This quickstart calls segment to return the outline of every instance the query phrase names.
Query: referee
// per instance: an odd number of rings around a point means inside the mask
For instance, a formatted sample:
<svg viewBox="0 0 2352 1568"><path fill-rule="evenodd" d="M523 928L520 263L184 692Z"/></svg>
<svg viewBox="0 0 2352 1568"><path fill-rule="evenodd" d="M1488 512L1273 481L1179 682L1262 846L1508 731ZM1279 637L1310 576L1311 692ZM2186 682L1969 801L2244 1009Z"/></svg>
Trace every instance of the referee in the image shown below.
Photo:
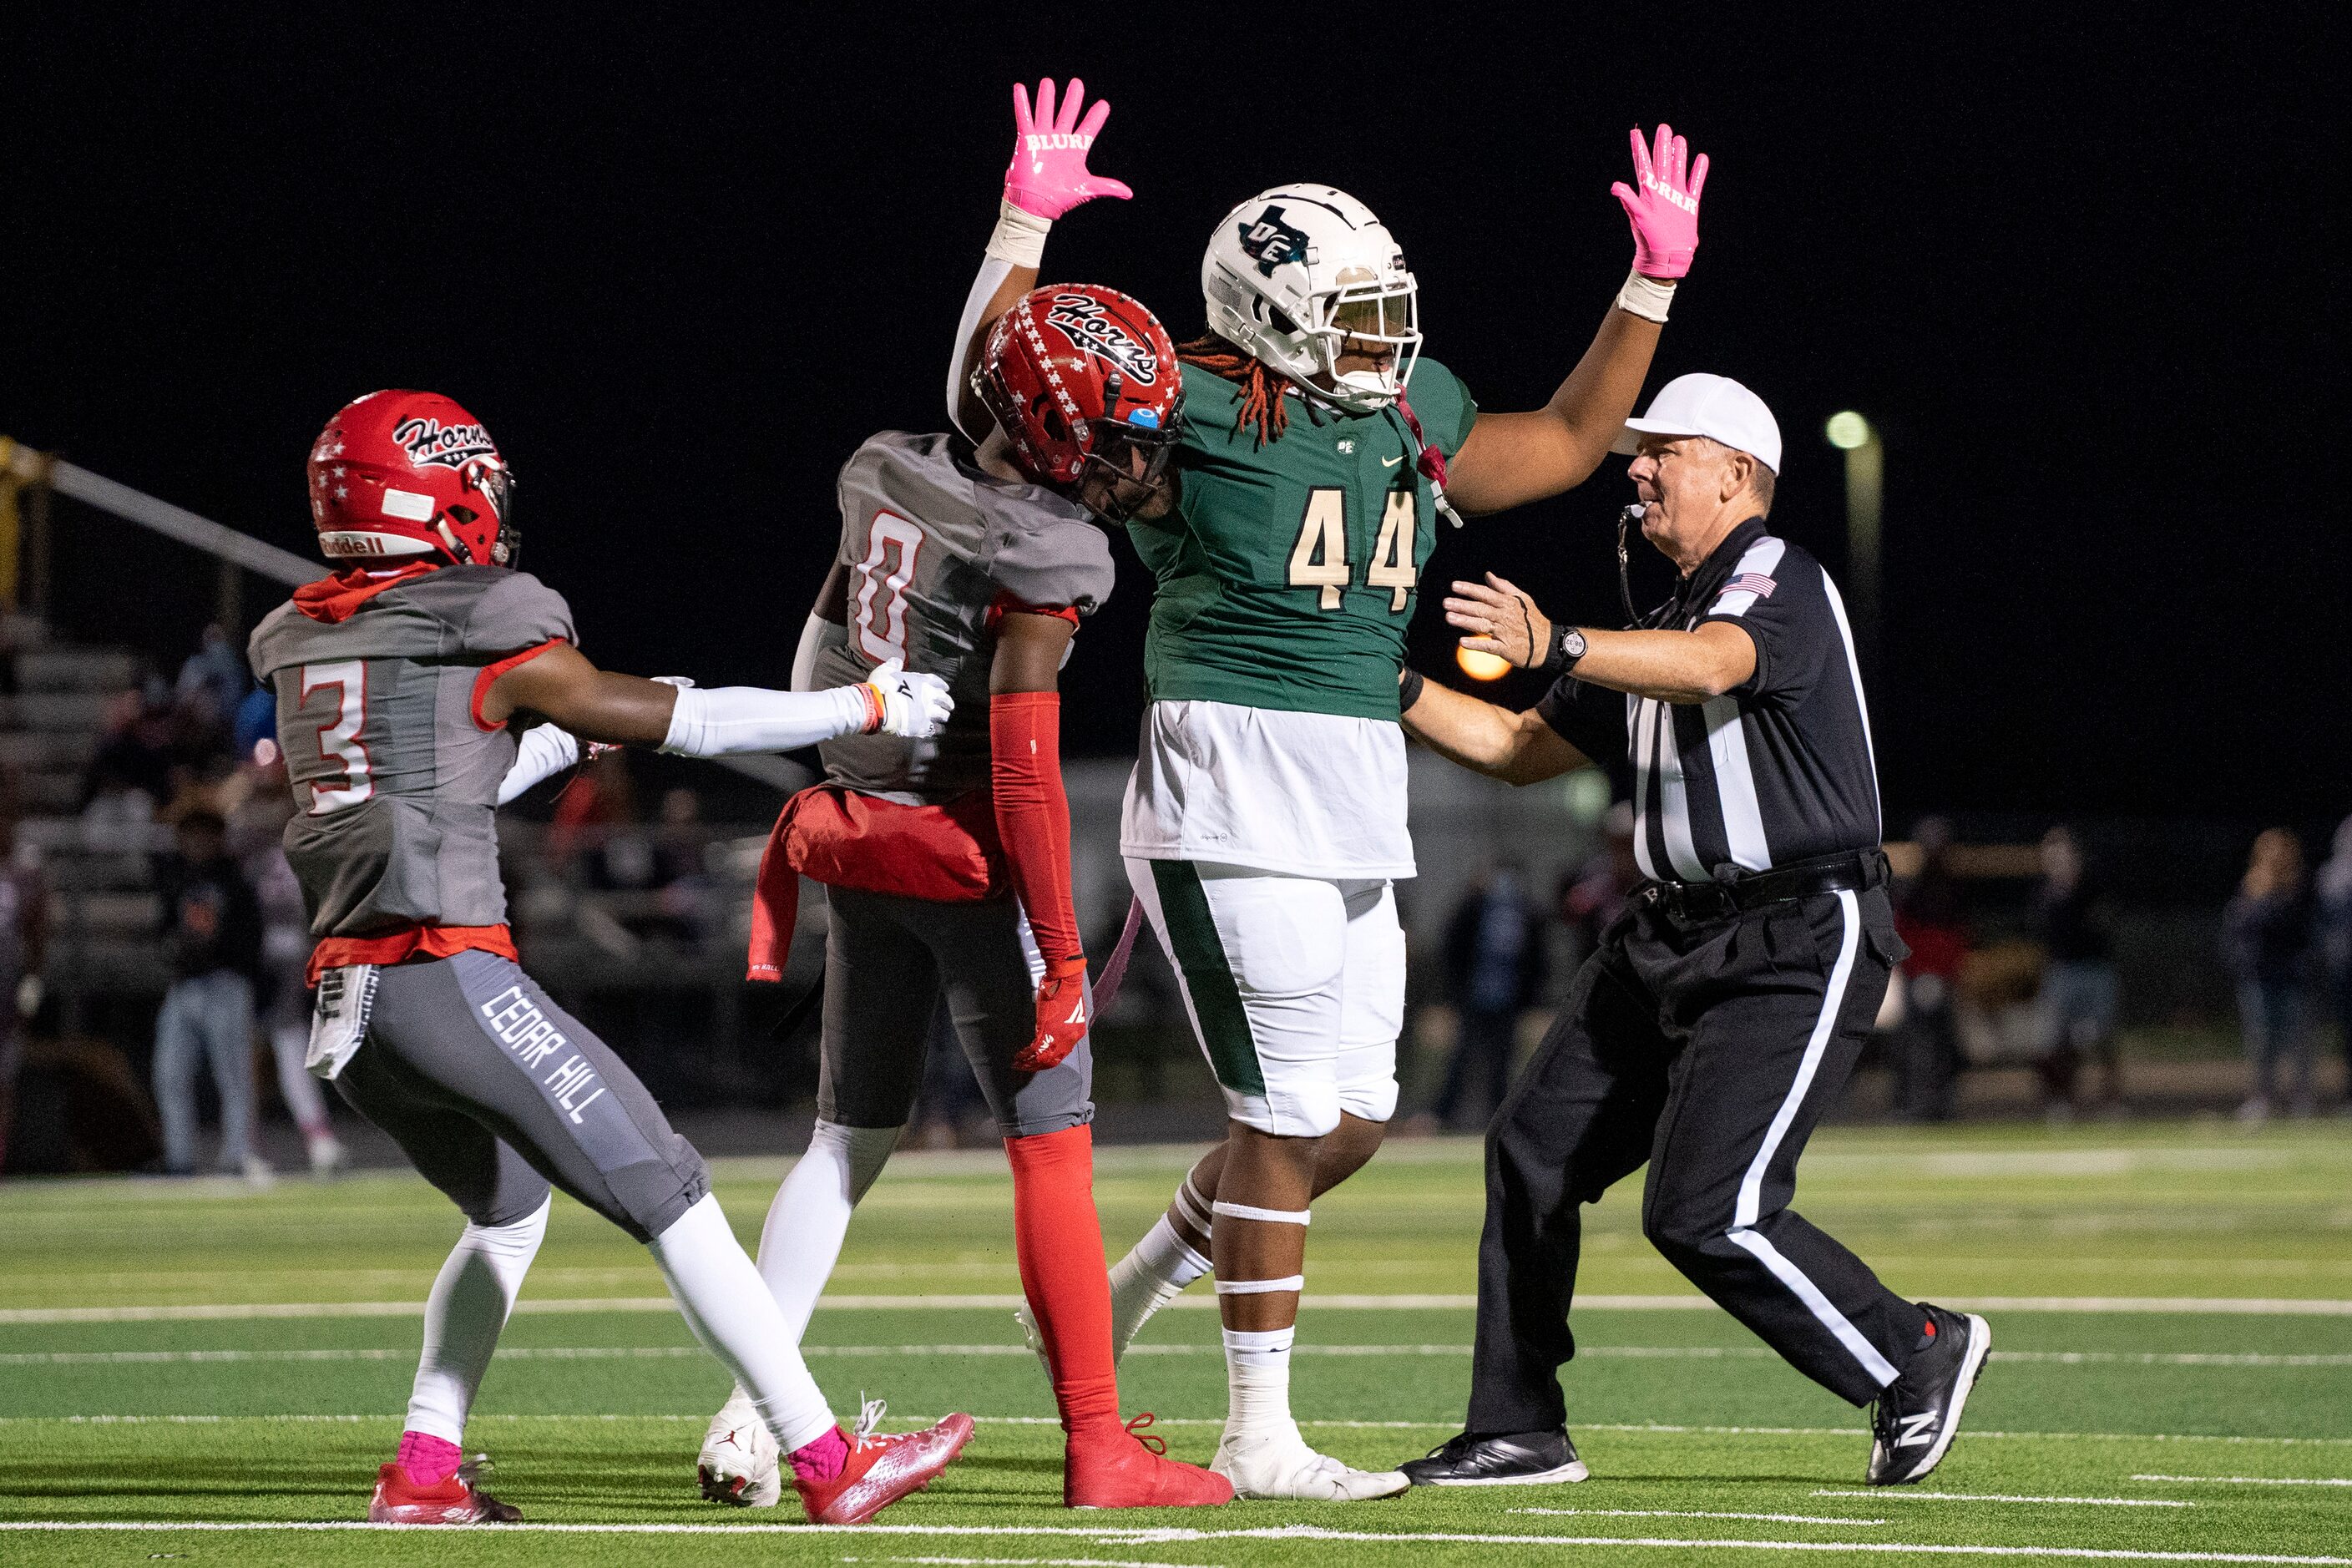
<svg viewBox="0 0 2352 1568"><path fill-rule="evenodd" d="M1574 1352L1568 1317L1579 1255L1580 1207L1647 1163L1643 1234L1686 1277L1807 1375L1857 1405L1874 1403L1869 1482L1916 1482L1943 1458L1990 1343L1984 1320L1897 1297L1854 1255L1789 1207L1804 1142L1848 1079L1903 947L1892 926L1869 723L1845 614L1836 588L1811 555L1767 528L1782 443L1764 403L1736 381L1696 374L1672 381L1620 438L1642 506L1642 533L1680 570L1674 597L1627 632L1556 626L1508 582L1455 583L1445 610L1465 646L1560 676L1535 709L1515 713L1406 673L1401 695L1408 733L1474 770L1522 784L1630 754L1641 888L1577 976L1570 999L1490 1125L1472 1393L1465 1431L1402 1469L1418 1484L1537 1483L1586 1479L1567 1432L1558 1370Z"/></svg>

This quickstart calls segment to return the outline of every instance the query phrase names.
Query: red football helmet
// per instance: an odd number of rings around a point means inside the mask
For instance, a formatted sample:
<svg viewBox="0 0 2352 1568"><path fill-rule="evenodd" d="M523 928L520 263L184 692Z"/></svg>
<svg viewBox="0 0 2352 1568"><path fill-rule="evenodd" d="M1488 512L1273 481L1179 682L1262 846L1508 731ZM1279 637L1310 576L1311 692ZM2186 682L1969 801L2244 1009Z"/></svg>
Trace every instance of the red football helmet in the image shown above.
<svg viewBox="0 0 2352 1568"><path fill-rule="evenodd" d="M513 477L481 422L447 396L410 390L385 390L368 395L347 405L328 422L310 452L308 467L310 502L324 554L335 559L376 559L439 553L453 563L514 566L520 539L512 521Z"/></svg>
<svg viewBox="0 0 2352 1568"><path fill-rule="evenodd" d="M1181 382L1173 342L1159 321L1137 300L1117 290L1096 285L1064 285L1035 289L1017 301L995 322L973 374L974 388L1010 441L1017 466L1035 481L1066 489L1075 486L1093 465L1102 465L1113 478L1156 487L1172 451L1181 415ZM1108 491L1113 507L1123 487L1112 485ZM1124 521L1124 507L1111 520Z"/></svg>

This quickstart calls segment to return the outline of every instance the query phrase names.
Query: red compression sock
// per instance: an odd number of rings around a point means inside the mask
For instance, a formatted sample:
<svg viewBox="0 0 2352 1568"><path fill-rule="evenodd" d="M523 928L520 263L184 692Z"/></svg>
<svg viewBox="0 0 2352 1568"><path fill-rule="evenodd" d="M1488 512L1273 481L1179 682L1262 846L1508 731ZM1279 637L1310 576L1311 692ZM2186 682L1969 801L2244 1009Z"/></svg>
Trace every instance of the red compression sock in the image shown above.
<svg viewBox="0 0 2352 1568"><path fill-rule="evenodd" d="M411 1430L403 1433L395 1460L403 1467L413 1483L420 1487L433 1487L446 1480L457 1472L463 1459L463 1452L459 1446L440 1438Z"/></svg>
<svg viewBox="0 0 2352 1568"><path fill-rule="evenodd" d="M795 1477L813 1484L829 1481L840 1474L847 1460L849 1450L846 1437L837 1426L787 1457Z"/></svg>
<svg viewBox="0 0 2352 1568"><path fill-rule="evenodd" d="M1111 1342L1111 1303L1099 1222L1091 1189L1092 1162L1091 1129L1082 1125L1049 1134L1005 1140L1013 1179L1017 1261L1024 1288L1051 1365L1055 1395L1066 1434L1119 1426L1118 1386Z"/></svg>

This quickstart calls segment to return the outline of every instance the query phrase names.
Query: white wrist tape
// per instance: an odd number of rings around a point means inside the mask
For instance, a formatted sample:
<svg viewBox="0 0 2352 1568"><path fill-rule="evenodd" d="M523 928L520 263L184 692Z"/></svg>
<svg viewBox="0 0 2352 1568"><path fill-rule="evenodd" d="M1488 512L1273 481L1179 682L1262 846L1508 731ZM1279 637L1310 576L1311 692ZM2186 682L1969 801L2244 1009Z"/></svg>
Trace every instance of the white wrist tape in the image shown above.
<svg viewBox="0 0 2352 1568"><path fill-rule="evenodd" d="M1263 1294L1303 1291L1303 1274L1277 1279L1255 1280L1233 1280L1218 1279L1214 1281L1214 1291L1218 1296Z"/></svg>
<svg viewBox="0 0 2352 1568"><path fill-rule="evenodd" d="M1666 321L1676 286L1674 281L1651 279L1635 271L1630 273L1615 301L1617 308L1661 325Z"/></svg>
<svg viewBox="0 0 2352 1568"><path fill-rule="evenodd" d="M1000 202L1000 216L985 248L986 255L1023 268L1036 268L1042 264L1042 253L1053 221L1029 213L1006 199Z"/></svg>
<svg viewBox="0 0 2352 1568"><path fill-rule="evenodd" d="M508 804L544 779L579 761L581 745L575 737L552 723L541 723L526 731L519 742L516 760L501 782L498 795L498 805Z"/></svg>
<svg viewBox="0 0 2352 1568"><path fill-rule="evenodd" d="M1290 1224L1306 1226L1311 1223L1311 1210L1282 1211L1218 1201L1212 1205L1213 1214L1243 1219L1271 1223Z"/></svg>
<svg viewBox="0 0 2352 1568"><path fill-rule="evenodd" d="M845 686L806 694L746 687L680 689L662 752L703 757L791 751L843 735L866 731L872 710L864 687Z"/></svg>

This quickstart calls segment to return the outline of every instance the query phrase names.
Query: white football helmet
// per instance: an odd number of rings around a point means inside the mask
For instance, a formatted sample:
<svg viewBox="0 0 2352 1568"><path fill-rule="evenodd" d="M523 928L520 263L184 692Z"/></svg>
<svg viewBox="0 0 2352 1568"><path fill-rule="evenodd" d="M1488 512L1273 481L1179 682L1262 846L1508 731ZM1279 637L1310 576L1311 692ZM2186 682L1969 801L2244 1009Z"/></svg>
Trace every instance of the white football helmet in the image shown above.
<svg viewBox="0 0 2352 1568"><path fill-rule="evenodd" d="M1361 202L1327 184L1296 184L1268 189L1234 208L1213 232L1202 265L1208 326L1246 353L1294 380L1312 384L1337 404L1360 413L1391 403L1404 391L1423 342L1417 323L1417 286L1392 236ZM1344 342L1386 344L1393 353L1386 367L1340 373L1337 363Z"/></svg>

